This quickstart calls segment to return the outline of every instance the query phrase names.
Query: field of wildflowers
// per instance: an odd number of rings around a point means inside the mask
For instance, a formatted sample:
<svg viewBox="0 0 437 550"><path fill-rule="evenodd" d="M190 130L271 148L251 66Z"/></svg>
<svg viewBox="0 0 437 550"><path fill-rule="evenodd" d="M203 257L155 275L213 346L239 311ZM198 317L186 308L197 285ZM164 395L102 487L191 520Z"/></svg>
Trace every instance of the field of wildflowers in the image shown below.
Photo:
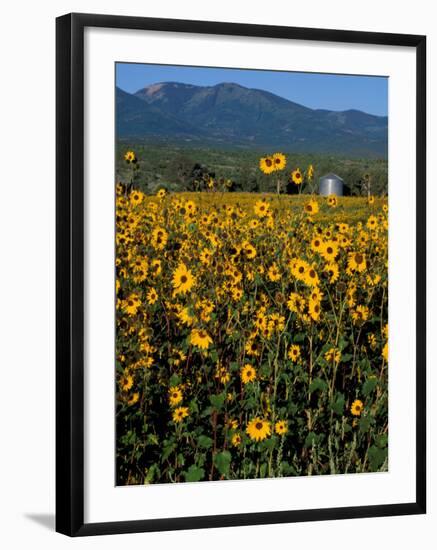
<svg viewBox="0 0 437 550"><path fill-rule="evenodd" d="M385 198L233 193L213 189L195 193L168 193L162 188L153 197L119 182L116 197L116 313L117 485L387 471L388 467L388 212ZM291 175L296 186L312 172L295 169ZM261 159L260 169L269 171L275 156ZM283 170L284 166L278 161L276 170Z"/></svg>

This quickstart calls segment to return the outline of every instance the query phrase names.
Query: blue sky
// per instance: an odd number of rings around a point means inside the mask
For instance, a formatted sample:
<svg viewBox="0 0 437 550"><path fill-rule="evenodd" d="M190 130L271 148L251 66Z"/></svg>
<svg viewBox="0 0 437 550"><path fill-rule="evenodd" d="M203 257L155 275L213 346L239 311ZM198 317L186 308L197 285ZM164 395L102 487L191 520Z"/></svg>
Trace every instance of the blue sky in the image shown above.
<svg viewBox="0 0 437 550"><path fill-rule="evenodd" d="M388 79L384 77L339 75L329 74L230 69L224 69L125 63L116 63L116 85L128 92L132 93L152 83L173 81L205 86L214 85L223 82L234 82L247 87L266 90L308 107L342 111L340 110L357 109L374 115L388 115Z"/></svg>

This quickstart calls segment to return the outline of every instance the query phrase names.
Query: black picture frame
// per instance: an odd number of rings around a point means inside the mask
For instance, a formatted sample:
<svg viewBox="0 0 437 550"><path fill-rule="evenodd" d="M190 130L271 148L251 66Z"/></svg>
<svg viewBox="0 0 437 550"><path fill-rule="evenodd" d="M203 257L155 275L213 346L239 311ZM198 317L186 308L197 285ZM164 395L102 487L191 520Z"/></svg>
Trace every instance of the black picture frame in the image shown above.
<svg viewBox="0 0 437 550"><path fill-rule="evenodd" d="M425 374L426 354L426 196L425 188L426 166L426 36L214 22L86 14L68 14L56 19L56 129L57 135L56 166L56 231L56 471L56 531L71 536L77 536L250 525L419 514L426 513L426 378ZM84 225L84 31L85 27L96 27L271 38L400 46L415 49L417 63L416 86L416 198L416 327L416 498L414 502L380 505L191 517L182 517L99 523L84 523Z"/></svg>

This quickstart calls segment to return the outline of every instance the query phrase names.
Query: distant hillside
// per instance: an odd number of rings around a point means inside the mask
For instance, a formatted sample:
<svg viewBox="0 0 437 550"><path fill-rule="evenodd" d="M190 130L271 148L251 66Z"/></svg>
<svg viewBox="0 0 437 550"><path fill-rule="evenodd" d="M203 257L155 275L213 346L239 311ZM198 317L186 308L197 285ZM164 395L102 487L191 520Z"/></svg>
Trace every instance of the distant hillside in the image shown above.
<svg viewBox="0 0 437 550"><path fill-rule="evenodd" d="M218 147L222 146L264 149L282 149L287 151L341 154L362 157L387 157L388 119L355 110L341 112L310 109L266 91L246 88L235 83L224 83L208 87L197 86L173 82L152 84L131 95L117 88L117 133L119 138L157 138L175 142L191 142L198 145Z"/></svg>

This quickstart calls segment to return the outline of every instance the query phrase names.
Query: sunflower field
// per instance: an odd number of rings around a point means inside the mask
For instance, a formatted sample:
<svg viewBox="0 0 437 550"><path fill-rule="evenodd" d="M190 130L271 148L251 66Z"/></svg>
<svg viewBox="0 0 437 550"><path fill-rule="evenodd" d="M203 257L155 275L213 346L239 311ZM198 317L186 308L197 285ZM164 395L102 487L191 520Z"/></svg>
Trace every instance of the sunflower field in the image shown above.
<svg viewBox="0 0 437 550"><path fill-rule="evenodd" d="M371 472L388 470L388 210L385 198L297 195L208 192L168 194L163 188L152 196L118 183L116 198L116 448L118 485Z"/></svg>

